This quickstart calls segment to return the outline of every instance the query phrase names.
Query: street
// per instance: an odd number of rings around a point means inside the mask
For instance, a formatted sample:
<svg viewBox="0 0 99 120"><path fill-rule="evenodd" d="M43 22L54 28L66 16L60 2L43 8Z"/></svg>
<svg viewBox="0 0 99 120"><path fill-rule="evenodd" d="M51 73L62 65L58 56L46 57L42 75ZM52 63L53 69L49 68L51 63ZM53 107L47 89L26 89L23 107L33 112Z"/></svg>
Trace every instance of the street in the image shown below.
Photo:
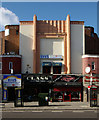
<svg viewBox="0 0 99 120"><path fill-rule="evenodd" d="M85 110L78 111L72 110L74 111L69 110L67 111L52 111L48 112L44 111L34 111L32 112L28 111L24 112L22 111L16 112L18 111L14 112L12 112L8 111L10 112L6 111L8 112L3 112L2 115L3 118L77 118L81 119L79 118L85 119L86 118L90 118L94 120L97 118L97 111L83 111Z"/></svg>
<svg viewBox="0 0 99 120"><path fill-rule="evenodd" d="M14 107L14 103L3 103L2 106L2 110L1 108L2 112L1 110L3 120L11 120L15 118L15 120L19 119L20 117L20 120L22 120L24 118L26 120L31 118L31 119L35 118L33 119L39 119L41 120L42 117L42 120L45 118L46 120L46 118L50 120L51 119L55 120L55 118L60 119L70 120L74 120L74 117L77 120L84 120L82 119L87 120L99 120L96 118L99 118L99 111L97 107L91 107L90 108L89 103L85 102L87 103L79 102L51 102L50 101L49 106L38 106L38 102L26 102L28 103L24 103L24 107Z"/></svg>

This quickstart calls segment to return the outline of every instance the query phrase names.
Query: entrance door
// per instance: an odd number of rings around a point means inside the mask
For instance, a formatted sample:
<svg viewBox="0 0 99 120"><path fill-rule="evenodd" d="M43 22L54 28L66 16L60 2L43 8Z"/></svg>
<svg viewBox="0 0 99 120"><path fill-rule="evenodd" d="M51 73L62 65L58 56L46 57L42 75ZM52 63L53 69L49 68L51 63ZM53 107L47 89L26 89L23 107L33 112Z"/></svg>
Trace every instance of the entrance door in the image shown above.
<svg viewBox="0 0 99 120"><path fill-rule="evenodd" d="M61 66L53 66L53 74L61 74Z"/></svg>
<svg viewBox="0 0 99 120"><path fill-rule="evenodd" d="M63 100L64 102L69 101L71 101L71 93L69 92L64 92L63 95Z"/></svg>
<svg viewBox="0 0 99 120"><path fill-rule="evenodd" d="M90 106L97 106L97 89L95 88L91 88L90 91Z"/></svg>
<svg viewBox="0 0 99 120"><path fill-rule="evenodd" d="M43 66L43 73L46 74L50 74L51 72L51 66Z"/></svg>
<svg viewBox="0 0 99 120"><path fill-rule="evenodd" d="M14 101L15 99L15 87L7 87L7 91L8 97L7 96L8 101Z"/></svg>

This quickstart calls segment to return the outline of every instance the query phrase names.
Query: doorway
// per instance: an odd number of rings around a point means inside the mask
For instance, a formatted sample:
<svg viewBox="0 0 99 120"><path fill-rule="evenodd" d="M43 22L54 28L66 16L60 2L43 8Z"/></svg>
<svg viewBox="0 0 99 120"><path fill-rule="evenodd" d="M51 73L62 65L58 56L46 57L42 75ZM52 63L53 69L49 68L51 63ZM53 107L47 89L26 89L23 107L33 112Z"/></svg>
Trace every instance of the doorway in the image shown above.
<svg viewBox="0 0 99 120"><path fill-rule="evenodd" d="M50 74L51 72L51 66L43 66L43 74Z"/></svg>
<svg viewBox="0 0 99 120"><path fill-rule="evenodd" d="M7 93L8 95L7 100L10 101L14 101L15 99L15 87L7 87Z"/></svg>
<svg viewBox="0 0 99 120"><path fill-rule="evenodd" d="M64 92L63 95L63 100L64 102L69 101L71 101L71 93L69 92Z"/></svg>
<svg viewBox="0 0 99 120"><path fill-rule="evenodd" d="M53 66L53 74L61 74L61 66Z"/></svg>
<svg viewBox="0 0 99 120"><path fill-rule="evenodd" d="M93 106L97 106L97 88L91 88L90 91L90 106L92 107Z"/></svg>

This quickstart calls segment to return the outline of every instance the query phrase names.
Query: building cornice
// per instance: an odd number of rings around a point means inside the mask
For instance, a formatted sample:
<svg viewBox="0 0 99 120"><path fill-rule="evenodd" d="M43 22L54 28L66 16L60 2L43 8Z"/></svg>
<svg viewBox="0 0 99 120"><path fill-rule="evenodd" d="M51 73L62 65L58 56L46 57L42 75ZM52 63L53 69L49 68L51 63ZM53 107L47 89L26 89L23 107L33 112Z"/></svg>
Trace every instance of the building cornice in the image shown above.
<svg viewBox="0 0 99 120"><path fill-rule="evenodd" d="M19 55L0 55L0 57L17 57L21 58L23 56Z"/></svg>
<svg viewBox="0 0 99 120"><path fill-rule="evenodd" d="M82 58L89 58L87 57L92 58L99 58L99 55L82 55Z"/></svg>

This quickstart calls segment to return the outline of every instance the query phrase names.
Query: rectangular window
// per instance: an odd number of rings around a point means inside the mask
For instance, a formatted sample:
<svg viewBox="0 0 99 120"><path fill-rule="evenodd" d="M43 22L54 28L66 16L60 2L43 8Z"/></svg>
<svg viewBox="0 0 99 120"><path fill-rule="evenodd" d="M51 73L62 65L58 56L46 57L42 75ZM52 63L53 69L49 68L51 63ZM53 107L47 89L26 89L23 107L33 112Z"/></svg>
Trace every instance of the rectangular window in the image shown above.
<svg viewBox="0 0 99 120"><path fill-rule="evenodd" d="M92 70L95 70L95 62L92 62Z"/></svg>
<svg viewBox="0 0 99 120"><path fill-rule="evenodd" d="M19 30L16 30L16 35L20 34L19 33Z"/></svg>
<svg viewBox="0 0 99 120"><path fill-rule="evenodd" d="M9 70L13 69L13 62L9 62Z"/></svg>
<svg viewBox="0 0 99 120"><path fill-rule="evenodd" d="M8 36L9 34L9 29L5 29L5 36Z"/></svg>
<svg viewBox="0 0 99 120"><path fill-rule="evenodd" d="M0 70L2 70L2 62L0 62Z"/></svg>

